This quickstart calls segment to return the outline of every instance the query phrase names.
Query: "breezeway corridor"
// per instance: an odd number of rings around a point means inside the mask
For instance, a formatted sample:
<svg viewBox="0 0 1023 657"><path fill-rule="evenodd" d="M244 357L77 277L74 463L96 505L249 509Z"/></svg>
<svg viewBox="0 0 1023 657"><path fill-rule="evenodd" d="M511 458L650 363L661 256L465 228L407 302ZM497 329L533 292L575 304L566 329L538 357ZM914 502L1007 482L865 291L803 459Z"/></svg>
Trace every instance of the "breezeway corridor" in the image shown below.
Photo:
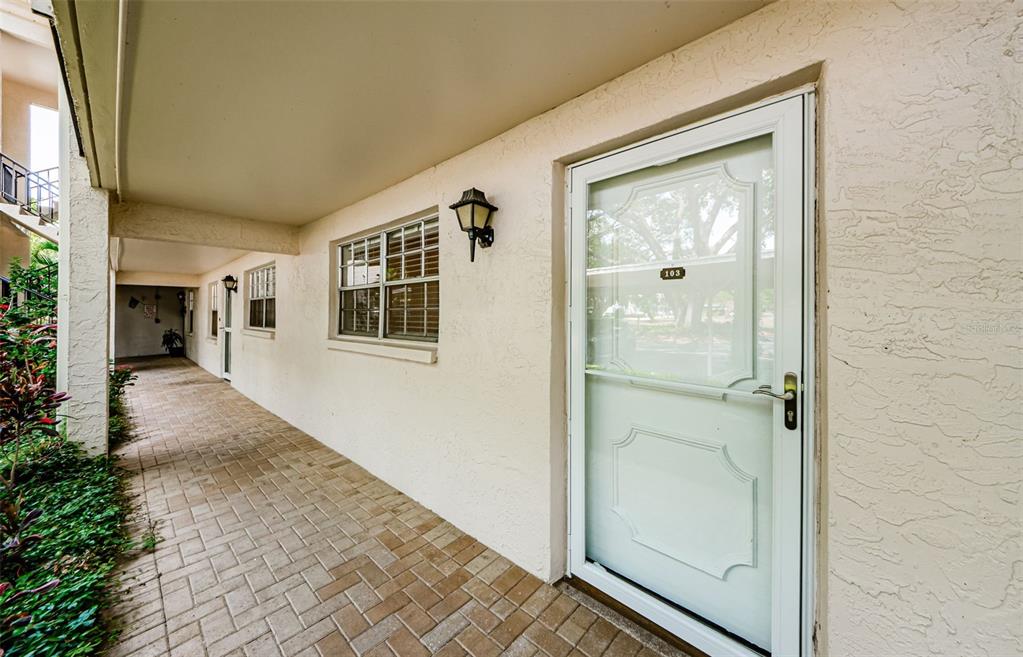
<svg viewBox="0 0 1023 657"><path fill-rule="evenodd" d="M498 655L566 657L653 657L683 653L568 587L546 585L349 460L296 429L185 359L158 358L130 363L140 377L128 394L137 438L119 450L123 465L133 473L132 491L141 505L138 534L152 526L161 539L154 552L142 553L124 569L122 582L127 592L115 615L124 629L112 656L325 656L416 657L428 655L494 657Z"/></svg>

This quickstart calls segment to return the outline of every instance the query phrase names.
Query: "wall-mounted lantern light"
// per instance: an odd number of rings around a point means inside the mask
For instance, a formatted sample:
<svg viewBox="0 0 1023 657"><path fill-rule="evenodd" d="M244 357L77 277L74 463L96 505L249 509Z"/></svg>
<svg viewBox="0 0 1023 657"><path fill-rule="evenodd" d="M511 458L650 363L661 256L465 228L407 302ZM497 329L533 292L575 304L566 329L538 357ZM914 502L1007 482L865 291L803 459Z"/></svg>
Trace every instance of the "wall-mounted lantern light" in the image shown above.
<svg viewBox="0 0 1023 657"><path fill-rule="evenodd" d="M237 279L232 275L229 274L222 279L225 289L229 292L235 292L237 289Z"/></svg>
<svg viewBox="0 0 1023 657"><path fill-rule="evenodd" d="M455 211L462 230L466 232L470 240L470 260L474 262L475 248L477 241L481 248L489 248L494 242L494 231L490 224L492 213L499 208L488 202L484 193L476 188L472 188L463 192L461 199L448 207Z"/></svg>

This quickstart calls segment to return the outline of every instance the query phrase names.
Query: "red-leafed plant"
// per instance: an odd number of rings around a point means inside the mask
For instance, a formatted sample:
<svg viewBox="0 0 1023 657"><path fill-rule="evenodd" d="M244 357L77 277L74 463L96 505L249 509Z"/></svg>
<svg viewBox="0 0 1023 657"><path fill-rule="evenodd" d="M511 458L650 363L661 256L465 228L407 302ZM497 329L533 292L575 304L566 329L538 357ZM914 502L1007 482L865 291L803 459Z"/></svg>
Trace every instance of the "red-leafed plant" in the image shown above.
<svg viewBox="0 0 1023 657"><path fill-rule="evenodd" d="M0 471L0 576L16 581L22 570L24 552L43 537L29 531L43 513L40 509L23 509L23 497L17 489L18 466L24 442L31 437L57 437L57 413L61 404L68 399L68 395L54 390L48 373L49 363L36 362L32 356L40 353L39 345L48 346L53 342L55 326L48 324L24 327L7 321L11 309L0 307L0 447L9 457L9 466ZM6 581L0 581L0 605L5 606L22 596L45 591L57 585L59 580L54 579L42 585L23 591L16 591L14 585ZM12 616L0 613L0 634L14 625L31 620L23 614Z"/></svg>
<svg viewBox="0 0 1023 657"><path fill-rule="evenodd" d="M57 579L53 579L37 587L16 591L13 585L8 582L0 582L0 607L14 603L24 597L44 593L54 588L61 582ZM31 616L25 612L18 612L11 614L0 614L0 637L18 626L31 622ZM0 648L0 657L4 656L5 652L3 648Z"/></svg>

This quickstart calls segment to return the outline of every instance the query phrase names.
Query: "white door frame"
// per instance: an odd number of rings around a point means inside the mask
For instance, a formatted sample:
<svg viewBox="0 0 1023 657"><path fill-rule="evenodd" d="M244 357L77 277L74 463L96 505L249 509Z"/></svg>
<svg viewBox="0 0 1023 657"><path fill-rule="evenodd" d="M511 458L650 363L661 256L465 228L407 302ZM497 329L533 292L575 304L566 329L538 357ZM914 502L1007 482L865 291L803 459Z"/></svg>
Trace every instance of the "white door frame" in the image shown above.
<svg viewBox="0 0 1023 657"><path fill-rule="evenodd" d="M568 553L569 575L579 577L713 657L728 655L755 657L762 653L585 559L585 403L584 390L585 344L571 327L585 327L585 267L572 264L585 262L585 223L572 217L572 206L585 202L587 184L632 170L676 160L684 156L776 130L792 137L784 143L796 146L779 155L779 167L802 182L802 186L787 186L788 196L780 199L779 226L785 216L789 229L802 230L802 253L790 260L803 270L789 273L803 279L801 299L784 299L779 289L778 301L803 314L802 344L786 344L782 335L777 349L789 350L789 361L802 362L800 405L802 439L774 442L798 453L803 468L797 477L776 476L774 498L780 501L783 492L801 501L799 507L775 511L774 527L776 548L780 543L779 533L800 537L794 554L774 572L772 633L773 655L809 657L813 656L817 520L814 430L815 416L815 277L815 92L812 86L572 165L566 169L568 317L569 456ZM585 179L573 184L573 176L581 167L642 146L646 147L623 166L588 166ZM781 404L775 406L775 426L782 426ZM781 372L777 372L773 388L781 389ZM724 120L747 115L738 121Z"/></svg>
<svg viewBox="0 0 1023 657"><path fill-rule="evenodd" d="M221 302L221 309L219 315L219 360L222 379L231 381L232 377L233 363L231 368L226 368L227 350L231 349L231 355L233 359L235 344L228 345L228 341L233 342L235 319L231 308L228 307L232 302L232 293L222 284L218 285ZM228 323L228 316L230 312L230 327Z"/></svg>

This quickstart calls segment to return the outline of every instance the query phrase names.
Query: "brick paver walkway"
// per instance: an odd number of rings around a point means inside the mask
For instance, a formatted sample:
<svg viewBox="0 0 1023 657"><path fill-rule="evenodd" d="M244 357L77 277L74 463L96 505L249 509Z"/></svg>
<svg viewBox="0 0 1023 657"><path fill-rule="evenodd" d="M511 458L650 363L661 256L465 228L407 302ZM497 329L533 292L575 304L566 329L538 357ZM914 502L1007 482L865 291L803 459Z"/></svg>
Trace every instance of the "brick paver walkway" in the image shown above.
<svg viewBox="0 0 1023 657"><path fill-rule="evenodd" d="M327 448L184 359L163 358L132 363L141 377L128 396L138 438L120 450L142 507L140 525L153 524L162 540L153 552L142 553L124 568L125 596L114 613L124 630L112 656L172 656L404 657L445 656L651 657L676 651L570 589L548 586L339 454Z"/></svg>

